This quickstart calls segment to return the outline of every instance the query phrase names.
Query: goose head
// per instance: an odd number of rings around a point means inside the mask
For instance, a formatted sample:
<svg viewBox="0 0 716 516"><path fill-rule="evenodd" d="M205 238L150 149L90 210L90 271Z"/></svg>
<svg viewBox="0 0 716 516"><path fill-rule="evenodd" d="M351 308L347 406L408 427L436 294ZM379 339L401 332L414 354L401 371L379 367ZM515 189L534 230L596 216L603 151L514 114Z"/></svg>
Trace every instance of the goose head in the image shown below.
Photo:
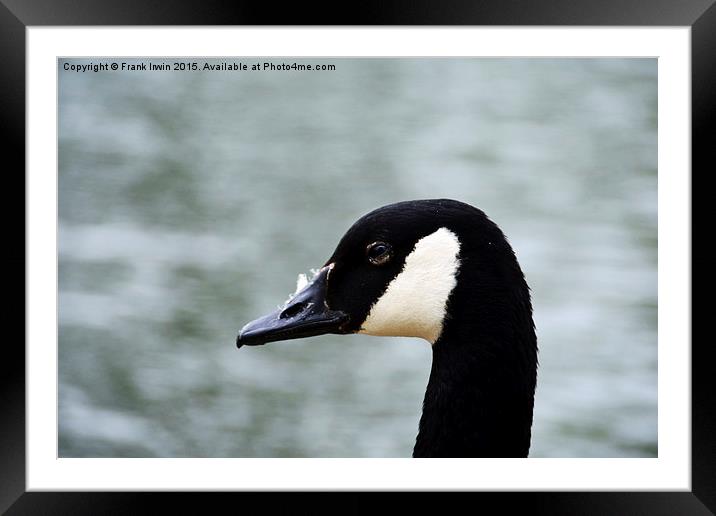
<svg viewBox="0 0 716 516"><path fill-rule="evenodd" d="M357 333L386 336L418 337L432 344L433 363L414 456L527 456L536 376L536 346L529 290L517 260L502 231L480 210L462 202L445 199L400 202L379 208L358 219L342 238L331 256L310 281L300 277L297 290L280 309L244 325L236 340L238 348L330 333L340 334ZM511 425L519 427L516 433L504 427ZM519 443L504 443L505 438Z"/></svg>

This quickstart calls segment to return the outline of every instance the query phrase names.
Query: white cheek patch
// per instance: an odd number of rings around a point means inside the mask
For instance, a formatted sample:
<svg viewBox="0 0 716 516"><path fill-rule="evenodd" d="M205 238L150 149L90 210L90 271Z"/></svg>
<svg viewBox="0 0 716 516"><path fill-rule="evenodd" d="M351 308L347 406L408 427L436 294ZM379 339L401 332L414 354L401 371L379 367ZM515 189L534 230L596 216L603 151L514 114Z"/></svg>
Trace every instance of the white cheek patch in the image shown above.
<svg viewBox="0 0 716 516"><path fill-rule="evenodd" d="M372 307L359 333L386 336L403 336L424 338L432 344L438 339L442 331L448 297L457 283L456 276L459 266L459 256L460 243L456 235L446 228L441 228L417 242L414 249L406 258L403 269L391 282L384 293Z"/></svg>

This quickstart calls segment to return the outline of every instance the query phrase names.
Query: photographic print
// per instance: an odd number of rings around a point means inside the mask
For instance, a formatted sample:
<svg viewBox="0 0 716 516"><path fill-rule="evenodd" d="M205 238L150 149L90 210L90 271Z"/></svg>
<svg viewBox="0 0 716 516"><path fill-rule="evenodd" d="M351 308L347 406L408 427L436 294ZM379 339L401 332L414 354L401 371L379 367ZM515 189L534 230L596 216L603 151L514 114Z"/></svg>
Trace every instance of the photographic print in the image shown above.
<svg viewBox="0 0 716 516"><path fill-rule="evenodd" d="M657 59L651 58L122 58L58 58L58 296L59 457L393 457L428 456L657 457ZM442 349L462 349L443 368ZM416 447L419 430L428 444Z"/></svg>

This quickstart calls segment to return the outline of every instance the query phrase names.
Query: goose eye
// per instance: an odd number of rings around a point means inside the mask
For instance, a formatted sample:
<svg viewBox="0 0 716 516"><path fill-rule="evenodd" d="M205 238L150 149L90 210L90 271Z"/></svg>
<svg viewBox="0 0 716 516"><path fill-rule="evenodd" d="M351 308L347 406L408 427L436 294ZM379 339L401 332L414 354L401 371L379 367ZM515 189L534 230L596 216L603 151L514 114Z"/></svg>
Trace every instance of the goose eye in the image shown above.
<svg viewBox="0 0 716 516"><path fill-rule="evenodd" d="M366 251L368 259L373 265L382 265L388 262L392 256L392 251L389 244L382 242L374 242L368 246Z"/></svg>

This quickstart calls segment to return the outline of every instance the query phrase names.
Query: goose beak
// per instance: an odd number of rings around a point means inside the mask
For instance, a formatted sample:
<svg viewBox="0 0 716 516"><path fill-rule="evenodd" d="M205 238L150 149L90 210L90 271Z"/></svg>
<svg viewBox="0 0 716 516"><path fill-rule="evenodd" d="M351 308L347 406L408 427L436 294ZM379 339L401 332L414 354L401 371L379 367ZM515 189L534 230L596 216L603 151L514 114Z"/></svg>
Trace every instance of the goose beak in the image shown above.
<svg viewBox="0 0 716 516"><path fill-rule="evenodd" d="M330 333L343 333L340 328L350 319L345 312L331 310L326 303L326 294L328 278L334 264L330 264L319 271L310 283L291 298L283 308L248 323L240 331L236 341L237 347L262 345L269 342L308 337Z"/></svg>

